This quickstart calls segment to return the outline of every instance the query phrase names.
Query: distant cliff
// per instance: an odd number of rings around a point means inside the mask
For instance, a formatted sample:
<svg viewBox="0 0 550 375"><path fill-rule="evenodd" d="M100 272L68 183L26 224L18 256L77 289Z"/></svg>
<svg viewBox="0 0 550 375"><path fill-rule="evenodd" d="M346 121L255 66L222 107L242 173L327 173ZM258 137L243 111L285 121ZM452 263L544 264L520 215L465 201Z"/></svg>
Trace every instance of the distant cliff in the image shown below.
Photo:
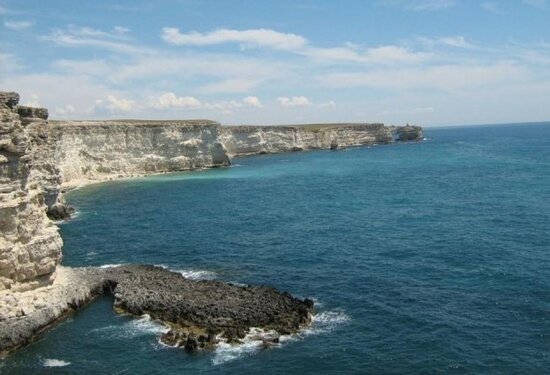
<svg viewBox="0 0 550 375"><path fill-rule="evenodd" d="M61 170L63 186L75 186L95 181L155 173L227 166L230 162L223 146L220 142L220 124L207 120L195 120L191 121L86 121L50 122L50 135L53 140L54 147L51 151L51 156L54 162Z"/></svg>
<svg viewBox="0 0 550 375"><path fill-rule="evenodd" d="M320 149L332 149L363 145L386 144L402 140L422 140L422 127L409 127L403 132L404 127L388 127L381 124L334 124L283 126L222 126L217 122L206 120L172 121L113 120L109 121L52 121L49 126L49 132L53 147L50 151L52 163L60 169L63 188L69 188L97 181L157 173L227 166L231 157L256 154L276 153Z"/></svg>
<svg viewBox="0 0 550 375"><path fill-rule="evenodd" d="M395 139L392 129L381 124L319 124L317 125L277 126L246 126L224 127L221 132L221 141L230 156L235 156L319 149L333 149L354 146L392 143Z"/></svg>

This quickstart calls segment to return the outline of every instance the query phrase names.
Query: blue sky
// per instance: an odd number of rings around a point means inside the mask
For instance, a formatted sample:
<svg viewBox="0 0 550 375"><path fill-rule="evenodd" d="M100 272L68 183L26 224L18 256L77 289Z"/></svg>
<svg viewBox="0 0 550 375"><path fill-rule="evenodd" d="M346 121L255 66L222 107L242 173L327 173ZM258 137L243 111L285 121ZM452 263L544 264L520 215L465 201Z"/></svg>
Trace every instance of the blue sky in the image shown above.
<svg viewBox="0 0 550 375"><path fill-rule="evenodd" d="M425 125L447 125L550 120L550 0L482 1L475 0L269 1L228 1L168 0L161 1L0 0L0 89L19 91L22 103L49 107L52 119L141 118L175 119L208 118L227 124L264 124L351 121L383 122L390 124L415 123Z"/></svg>

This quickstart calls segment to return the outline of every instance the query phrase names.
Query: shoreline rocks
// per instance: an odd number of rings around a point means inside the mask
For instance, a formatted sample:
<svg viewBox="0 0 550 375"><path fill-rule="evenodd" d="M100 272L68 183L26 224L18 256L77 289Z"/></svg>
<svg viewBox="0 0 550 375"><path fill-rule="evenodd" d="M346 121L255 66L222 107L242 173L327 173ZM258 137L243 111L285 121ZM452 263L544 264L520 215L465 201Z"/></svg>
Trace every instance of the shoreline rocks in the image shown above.
<svg viewBox="0 0 550 375"><path fill-rule="evenodd" d="M189 351L212 348L221 340L231 343L237 343L253 329L262 329L277 332L276 336L298 332L300 328L310 323L314 302L307 299L302 300L269 287L261 286L241 286L214 280L192 280L184 278L181 274L156 266L138 265L126 265L109 268L72 268L60 266L54 283L50 286L14 295L0 293L1 308L0 313L0 354L5 354L29 343L53 324L77 309L92 301L102 293L111 293L114 299L114 310L118 313L129 314L138 317L147 313L151 318L164 322L170 330L161 336L161 340L169 345L183 348Z"/></svg>

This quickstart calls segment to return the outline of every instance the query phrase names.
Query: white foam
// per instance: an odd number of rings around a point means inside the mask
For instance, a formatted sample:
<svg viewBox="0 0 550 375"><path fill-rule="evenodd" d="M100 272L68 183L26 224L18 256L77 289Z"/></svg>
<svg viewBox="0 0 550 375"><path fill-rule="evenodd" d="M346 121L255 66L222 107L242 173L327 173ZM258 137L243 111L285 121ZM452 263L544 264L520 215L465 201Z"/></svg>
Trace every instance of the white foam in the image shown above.
<svg viewBox="0 0 550 375"><path fill-rule="evenodd" d="M216 273L211 271L203 270L173 270L171 271L179 273L183 276L190 279L197 280L208 280L216 278Z"/></svg>
<svg viewBox="0 0 550 375"><path fill-rule="evenodd" d="M222 338L218 337L220 341L216 346L212 360L214 365L218 365L247 356L252 355L263 347L263 341L257 338L261 330L252 328L250 333L249 333L242 339L242 343L236 344L230 344L224 341Z"/></svg>
<svg viewBox="0 0 550 375"><path fill-rule="evenodd" d="M296 341L311 335L316 335L329 332L338 326L351 320L351 318L341 310L326 311L313 315L311 325L295 334L289 335L278 335L274 330L267 331L257 328L252 328L240 344L229 344L220 338L213 355L212 361L215 366L250 355L266 347L265 342L272 342L273 337L279 337L279 343L271 345L276 348L287 342Z"/></svg>
<svg viewBox="0 0 550 375"><path fill-rule="evenodd" d="M168 332L169 328L159 321L152 320L148 314L146 314L137 319L133 319L121 325L110 325L94 329L90 332L104 333L110 337L127 338L151 335L159 335Z"/></svg>
<svg viewBox="0 0 550 375"><path fill-rule="evenodd" d="M71 362L69 362L57 359L52 359L48 358L42 360L42 365L45 367L63 367L67 366L71 364Z"/></svg>
<svg viewBox="0 0 550 375"><path fill-rule="evenodd" d="M80 211L74 211L76 212L71 213L69 218L65 219L57 220L52 220L54 224L59 225L61 225L73 220L77 219L80 215Z"/></svg>
<svg viewBox="0 0 550 375"><path fill-rule="evenodd" d="M106 265L102 265L97 268L112 268L122 266L125 264L104 264Z"/></svg>
<svg viewBox="0 0 550 375"><path fill-rule="evenodd" d="M206 270L186 269L173 269L163 264L159 264L154 266L157 266L169 270L169 271L181 274L183 277L194 280L209 280L214 279L218 276L215 272Z"/></svg>

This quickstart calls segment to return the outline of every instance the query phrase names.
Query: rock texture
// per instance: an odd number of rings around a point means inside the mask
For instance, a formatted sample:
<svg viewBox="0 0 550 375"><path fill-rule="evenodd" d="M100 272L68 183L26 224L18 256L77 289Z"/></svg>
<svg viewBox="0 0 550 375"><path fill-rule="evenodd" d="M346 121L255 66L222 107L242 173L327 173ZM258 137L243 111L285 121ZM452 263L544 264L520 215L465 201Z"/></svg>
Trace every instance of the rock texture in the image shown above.
<svg viewBox="0 0 550 375"><path fill-rule="evenodd" d="M28 343L49 326L104 292L113 293L115 310L119 312L138 316L149 314L151 318L163 321L170 329L161 338L168 344L182 347L189 351L212 347L220 340L237 343L253 328L259 328L283 334L294 333L310 321L313 310L313 301L301 300L267 287L239 286L218 281L194 281L185 278L181 275L157 266L127 265L111 268L71 268L59 266L58 276L53 284L33 292L29 291L13 294L0 293L0 355Z"/></svg>
<svg viewBox="0 0 550 375"><path fill-rule="evenodd" d="M219 141L220 125L216 122L205 120L183 121L85 121L51 122L51 137L55 143L52 155L54 162L61 169L64 186L76 186L91 182L117 178L156 173L226 166L230 163L223 146Z"/></svg>
<svg viewBox="0 0 550 375"><path fill-rule="evenodd" d="M181 346L189 350L212 347L221 338L230 342L237 342L247 334L252 327L275 331L282 335L296 332L303 326L309 323L313 307L313 301L307 299L301 300L268 287L240 286L218 281L207 280L197 281L187 279L177 273L171 272L161 267L132 265L114 268L106 271L106 278L114 287L115 307L118 311L138 316L145 314L169 324L170 330L161 337L167 343L174 346Z"/></svg>
<svg viewBox="0 0 550 375"><path fill-rule="evenodd" d="M73 268L58 266L56 272L57 276L52 284L35 289L21 292L16 292L5 290L0 292L0 356L29 343L43 331L69 314L92 300L103 292L104 277L101 270L90 268Z"/></svg>
<svg viewBox="0 0 550 375"><path fill-rule="evenodd" d="M423 129L419 126L412 126L408 124L406 126L398 127L394 126L390 127L392 132L395 136L396 140L404 142L413 141L423 141Z"/></svg>
<svg viewBox="0 0 550 375"><path fill-rule="evenodd" d="M244 126L224 127L221 132L221 139L224 146L230 156L237 156L257 154L263 154L320 149L332 149L362 145L385 144L393 142L394 138L391 129L381 124L320 124L318 125L276 126Z"/></svg>
<svg viewBox="0 0 550 375"><path fill-rule="evenodd" d="M30 109L26 107L16 107L20 96L15 93L0 93L0 289L25 290L48 284L53 280L55 269L61 258L61 249L62 243L57 227L46 217L45 186L52 184L59 185L61 181L58 171L49 161L46 153L48 146L47 109Z"/></svg>

